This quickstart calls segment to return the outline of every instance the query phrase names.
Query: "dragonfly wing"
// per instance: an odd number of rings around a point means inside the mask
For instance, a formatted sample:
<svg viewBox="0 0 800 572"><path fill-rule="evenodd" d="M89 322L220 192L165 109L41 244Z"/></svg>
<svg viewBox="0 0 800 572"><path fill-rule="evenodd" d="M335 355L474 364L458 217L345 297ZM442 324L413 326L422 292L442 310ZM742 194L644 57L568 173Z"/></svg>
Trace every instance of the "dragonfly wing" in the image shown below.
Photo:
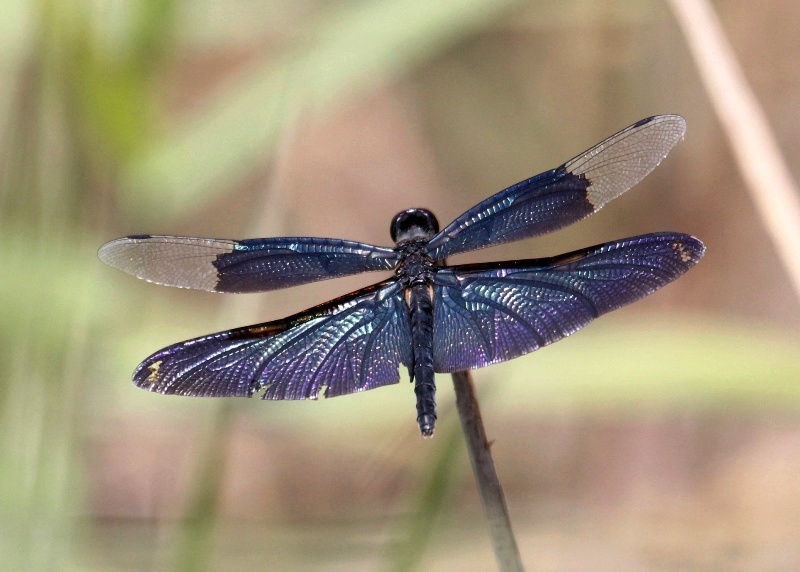
<svg viewBox="0 0 800 572"><path fill-rule="evenodd" d="M516 184L488 198L463 214L430 240L427 252L436 260L462 252L540 235L563 227L588 216L635 185L654 169L684 135L686 126L684 118L674 115L663 115L644 119L612 136L561 166Z"/></svg>
<svg viewBox="0 0 800 572"><path fill-rule="evenodd" d="M148 235L137 235L120 238L102 245L98 253L100 259L108 265L151 282L164 285L218 292L244 293L265 291L294 286L310 282L373 270L391 270L396 264L396 254L393 249L337 239L311 238L268 238L237 241L219 239Z"/></svg>
<svg viewBox="0 0 800 572"><path fill-rule="evenodd" d="M704 253L704 245L694 237L673 233L657 233L630 238L584 249L552 258L457 266L442 269L436 274L434 292L434 367L437 372L452 372L480 367L514 358L536 350L575 332L597 317L648 295L677 278L698 262Z"/></svg>
<svg viewBox="0 0 800 572"><path fill-rule="evenodd" d="M150 356L134 371L133 380L138 387L161 393L200 396L250 396L263 390L263 399L315 399L321 395L329 397L361 391L399 382L399 364L409 365L411 347L408 312L403 299L401 286L392 278L286 319L214 334L172 345Z"/></svg>

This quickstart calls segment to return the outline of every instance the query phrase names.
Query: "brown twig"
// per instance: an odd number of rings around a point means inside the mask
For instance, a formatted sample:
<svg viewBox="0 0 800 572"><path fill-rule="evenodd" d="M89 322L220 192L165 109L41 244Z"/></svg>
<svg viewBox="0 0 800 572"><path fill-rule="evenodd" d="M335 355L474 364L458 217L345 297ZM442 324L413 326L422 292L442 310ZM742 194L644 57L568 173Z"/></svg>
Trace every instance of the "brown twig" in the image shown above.
<svg viewBox="0 0 800 572"><path fill-rule="evenodd" d="M682 30L707 92L727 136L741 173L762 220L797 295L800 299L800 193L784 160L766 117L737 60L711 3L704 0L670 0L669 4Z"/></svg>
<svg viewBox="0 0 800 572"><path fill-rule="evenodd" d="M498 478L485 432L472 380L469 372L457 372L452 374L456 397L456 404L464 433L473 470L484 509L486 513L494 551L500 570L506 572L524 570L512 528L502 488Z"/></svg>

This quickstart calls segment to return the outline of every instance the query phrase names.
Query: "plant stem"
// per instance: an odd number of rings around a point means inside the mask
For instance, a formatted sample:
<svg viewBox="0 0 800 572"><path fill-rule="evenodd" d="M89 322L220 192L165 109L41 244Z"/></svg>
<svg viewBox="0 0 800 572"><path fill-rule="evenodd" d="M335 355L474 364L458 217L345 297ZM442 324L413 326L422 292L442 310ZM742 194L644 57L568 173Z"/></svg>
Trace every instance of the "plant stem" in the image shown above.
<svg viewBox="0 0 800 572"><path fill-rule="evenodd" d="M686 39L687 45L728 140L740 171L767 232L770 237L798 298L800 298L800 192L765 113L738 60L712 3L707 0L670 0L669 4Z"/></svg>
<svg viewBox="0 0 800 572"><path fill-rule="evenodd" d="M520 571L524 570L512 528L501 485L496 473L490 449L490 444L487 440L472 380L469 372L457 372L452 374L456 397L456 403L466 440L466 444L482 502L487 518L494 551L500 570L504 572Z"/></svg>

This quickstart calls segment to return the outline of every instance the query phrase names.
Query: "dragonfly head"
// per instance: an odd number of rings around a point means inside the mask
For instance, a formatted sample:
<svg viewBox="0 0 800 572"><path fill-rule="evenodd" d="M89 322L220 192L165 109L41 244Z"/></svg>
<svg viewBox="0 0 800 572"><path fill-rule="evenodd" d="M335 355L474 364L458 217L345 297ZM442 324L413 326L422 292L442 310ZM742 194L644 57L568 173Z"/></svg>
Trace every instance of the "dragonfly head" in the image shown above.
<svg viewBox="0 0 800 572"><path fill-rule="evenodd" d="M406 210L399 213L395 216L391 224L390 231L392 240L396 243L413 238L423 238L428 239L434 236L439 230L439 225L435 216L430 210L416 208Z"/></svg>

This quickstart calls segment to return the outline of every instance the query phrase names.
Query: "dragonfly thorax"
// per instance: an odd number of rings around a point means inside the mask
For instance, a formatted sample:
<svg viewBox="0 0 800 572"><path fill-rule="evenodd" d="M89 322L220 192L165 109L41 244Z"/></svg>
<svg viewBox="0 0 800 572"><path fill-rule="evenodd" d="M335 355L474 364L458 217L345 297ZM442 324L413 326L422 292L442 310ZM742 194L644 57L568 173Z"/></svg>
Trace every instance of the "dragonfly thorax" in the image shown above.
<svg viewBox="0 0 800 572"><path fill-rule="evenodd" d="M396 269L396 274L406 288L416 284L430 284L433 276L436 270L436 263L428 254L426 249L427 245L427 239L419 238L414 238L403 241L400 241L395 249L399 255L399 260Z"/></svg>
<svg viewBox="0 0 800 572"><path fill-rule="evenodd" d="M405 210L399 213L395 216L391 224L390 231L392 239L397 244L406 240L422 238L427 240L434 236L439 230L439 226L438 221L435 216L431 211L419 208Z"/></svg>

